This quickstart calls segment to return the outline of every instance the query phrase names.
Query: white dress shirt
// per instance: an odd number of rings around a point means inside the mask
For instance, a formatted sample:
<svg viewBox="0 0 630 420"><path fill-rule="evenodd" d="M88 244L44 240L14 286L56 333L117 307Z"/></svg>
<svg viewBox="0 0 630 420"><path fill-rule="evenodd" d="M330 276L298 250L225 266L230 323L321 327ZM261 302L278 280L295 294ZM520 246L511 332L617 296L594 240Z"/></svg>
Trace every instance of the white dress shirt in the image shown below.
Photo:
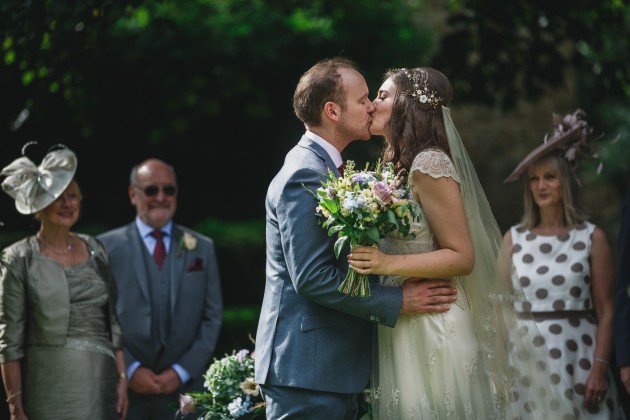
<svg viewBox="0 0 630 420"><path fill-rule="evenodd" d="M333 161L337 169L344 162L339 151L330 143L321 137L311 131L307 130L304 135L324 148Z"/></svg>

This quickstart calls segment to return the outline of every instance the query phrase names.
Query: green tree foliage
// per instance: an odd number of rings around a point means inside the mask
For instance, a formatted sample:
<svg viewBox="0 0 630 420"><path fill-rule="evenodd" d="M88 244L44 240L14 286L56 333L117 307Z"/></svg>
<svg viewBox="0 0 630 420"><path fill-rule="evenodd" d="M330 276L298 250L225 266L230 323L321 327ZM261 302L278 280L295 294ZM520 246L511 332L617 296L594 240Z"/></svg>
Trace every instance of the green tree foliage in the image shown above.
<svg viewBox="0 0 630 420"><path fill-rule="evenodd" d="M564 89L568 74L575 74L578 82L578 105L589 110L589 117L597 127L605 127L610 140L603 145L602 152L606 167L604 179L611 180L621 171L630 171L630 121L627 117L630 111L630 6L624 0L609 0L594 2L584 0L572 1L519 0L502 2L487 0L449 0L451 10L448 21L448 30L442 40L439 51L458 51L454 54L441 54L436 58L439 64L452 79L459 99L509 109L522 100L534 100L553 88Z"/></svg>
<svg viewBox="0 0 630 420"><path fill-rule="evenodd" d="M536 99L550 87L558 87L564 84L567 67L576 68L586 96L598 91L600 98L627 98L630 94L630 15L630 7L620 0L557 2L521 0L507 2L459 0L452 0L448 31L441 46L441 51L459 51L454 55L442 56L437 60L459 84L461 94L468 94L468 99L508 107L523 99Z"/></svg>
<svg viewBox="0 0 630 420"><path fill-rule="evenodd" d="M239 210L224 205L211 194L196 195L194 202L180 206L179 215L194 223L210 215L223 218L260 216L262 207L250 202L262 203L266 186L288 149L304 129L292 113L291 96L299 75L319 59L340 54L356 60L375 90L387 66L407 65L425 61L434 48L427 30L417 22L423 8L416 2L368 0L358 3L352 0L327 1L297 0L285 1L263 0L89 0L77 2L5 0L0 6L3 63L0 81L4 94L0 117L6 152L15 157L26 140L38 140L46 144L61 142L76 150L80 161L78 177L89 176L84 215L106 225L128 220L127 206L105 214L100 209L105 202L123 203L129 167L149 155L159 155L176 166L182 186L182 198L192 197L186 186L220 175L231 178L232 185L246 186L248 190L232 198ZM89 207L97 201L89 200L90 191L99 191L99 208ZM89 175L81 168L89 161ZM217 148L227 149L227 155L220 155ZM260 157L270 157L266 165ZM242 170L234 171L235 161Z"/></svg>
<svg viewBox="0 0 630 420"><path fill-rule="evenodd" d="M321 58L340 55L354 59L365 73L373 96L387 67L433 65L449 75L457 93L457 104L469 101L507 110L519 100L532 100L551 88L562 88L568 73L577 75L579 103L611 139L602 151L605 175L611 177L627 169L630 159L628 100L630 93L630 7L622 0L587 1L493 0L443 0L426 8L423 0L84 0L80 2L6 0L0 1L0 133L2 166L16 157L25 141L36 140L42 144L41 156L31 156L37 163L51 144L64 143L76 151L80 161L77 176L84 190L82 223L107 228L127 222L134 216L126 195L129 168L148 156L162 157L176 167L180 186L178 221L193 226L210 217L223 221L263 219L265 188L304 129L292 112L291 95L300 74ZM29 219L17 215L11 200L0 200L0 219L13 230L33 231ZM343 155L359 162L375 157L379 141L352 145ZM264 257L244 245L240 261ZM441 6L448 9L445 24L438 17ZM221 238L237 237L232 229Z"/></svg>
<svg viewBox="0 0 630 420"><path fill-rule="evenodd" d="M176 219L181 223L196 227L216 239L227 303L258 303L264 286L264 228L258 222L264 220L264 196L269 182L287 153L305 130L293 114L291 97L300 74L320 59L341 54L358 62L374 93L387 66L407 66L426 61L434 49L433 41L421 22L422 4L408 1L355 0L85 0L80 2L3 0L0 4L0 36L3 60L0 64L0 136L3 151L0 164L5 165L18 156L25 141L38 140L41 145L29 149L29 157L38 163L50 144L63 143L75 151L79 159L77 175L84 197L80 230L95 233L130 221L134 215L126 194L130 167L151 155L162 158L176 167L180 192ZM32 233L34 229L30 219L18 215L9 199L0 200L0 218L13 230Z"/></svg>
<svg viewBox="0 0 630 420"><path fill-rule="evenodd" d="M83 161L94 156L104 161L119 161L124 169L149 153L177 156L188 149L186 166L192 168L205 156L204 166L224 167L216 152L218 145L246 145L249 154L240 153L242 167L255 167L262 151L289 148L301 126L291 113L290 97L298 75L319 58L345 54L359 63L374 91L386 67L433 64L451 77L460 101L472 101L509 108L521 99L532 100L551 87L562 87L568 68L575 69L580 85L581 103L589 105L611 133L626 132L627 98L630 94L629 41L630 8L620 0L599 2L493 1L451 0L445 34L441 37L424 27L433 20L421 3L401 0L386 2L377 0L355 1L189 0L90 0L71 4L55 1L29 2L6 0L0 6L3 70L0 75L4 101L0 110L4 136L15 152L27 140L76 143ZM227 214L204 202L194 220L213 214L223 217ZM623 156L624 136L608 153L614 157ZM262 171L256 190L262 191L272 171ZM276 168L283 153L277 152L270 168ZM623 169L623 158L611 165ZM119 156L122 147L128 154Z"/></svg>
<svg viewBox="0 0 630 420"><path fill-rule="evenodd" d="M413 18L420 8L399 2L364 1L359 5L352 1L288 1L250 0L122 1L92 0L70 6L54 1L35 2L7 1L2 5L3 50L6 73L3 82L20 82L24 103L16 103L13 107L27 107L32 119L52 101L65 108L79 126L82 138L93 138L102 124L112 124L102 115L114 113L127 128L138 129L137 135L156 144L187 135L214 118L226 121L224 117L238 113L239 120L253 123L275 119L279 93L283 104L287 102L297 75L320 58L336 55L349 55L367 69L370 75L379 78L385 64L394 65L402 61L396 50L408 51L407 61L418 61L427 57L429 40L424 30L415 25Z"/></svg>

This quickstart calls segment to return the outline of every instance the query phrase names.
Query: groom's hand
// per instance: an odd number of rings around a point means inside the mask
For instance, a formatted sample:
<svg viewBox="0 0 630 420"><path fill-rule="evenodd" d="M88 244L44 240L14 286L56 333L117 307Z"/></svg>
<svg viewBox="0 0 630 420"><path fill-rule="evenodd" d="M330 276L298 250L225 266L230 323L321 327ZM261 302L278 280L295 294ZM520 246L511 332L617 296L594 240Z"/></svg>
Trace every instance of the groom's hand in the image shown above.
<svg viewBox="0 0 630 420"><path fill-rule="evenodd" d="M403 293L403 301L401 309L401 313L406 314L444 312L449 311L451 303L455 302L457 290L451 286L450 280L430 279L409 279L402 285Z"/></svg>

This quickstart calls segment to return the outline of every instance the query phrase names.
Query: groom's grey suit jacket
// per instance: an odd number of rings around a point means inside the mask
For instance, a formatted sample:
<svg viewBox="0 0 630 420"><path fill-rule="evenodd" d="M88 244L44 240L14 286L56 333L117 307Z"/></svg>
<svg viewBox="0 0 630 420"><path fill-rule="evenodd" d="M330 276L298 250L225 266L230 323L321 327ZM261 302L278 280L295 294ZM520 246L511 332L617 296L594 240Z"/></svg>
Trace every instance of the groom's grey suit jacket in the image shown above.
<svg viewBox="0 0 630 420"><path fill-rule="evenodd" d="M118 288L117 310L123 333L126 366L136 361L158 373L176 363L183 367L191 376L191 380L182 390L202 390L203 380L202 374L207 370L218 338L222 321L222 300L218 267L213 240L174 223L167 264L163 269L168 270L170 290L169 305L170 328L162 349L155 348L156 339L152 335L152 320L157 310L152 304L150 278L146 262L148 252L134 222L103 234L98 237L107 247L114 277ZM186 249L180 241L185 230L196 238L195 249Z"/></svg>
<svg viewBox="0 0 630 420"><path fill-rule="evenodd" d="M304 186L314 193L330 168L337 174L333 161L321 146L304 136L298 144L287 154L284 164L269 186L266 199L266 243L267 247L266 284L257 333L255 351L255 381L260 384L286 386L341 393L358 393L368 385L372 359L372 335L375 322L394 327L402 304L402 292L400 288L371 284L371 298L350 297L337 291L347 272L347 252L342 251L338 260L333 253L336 236L329 237L316 215L316 200Z"/></svg>

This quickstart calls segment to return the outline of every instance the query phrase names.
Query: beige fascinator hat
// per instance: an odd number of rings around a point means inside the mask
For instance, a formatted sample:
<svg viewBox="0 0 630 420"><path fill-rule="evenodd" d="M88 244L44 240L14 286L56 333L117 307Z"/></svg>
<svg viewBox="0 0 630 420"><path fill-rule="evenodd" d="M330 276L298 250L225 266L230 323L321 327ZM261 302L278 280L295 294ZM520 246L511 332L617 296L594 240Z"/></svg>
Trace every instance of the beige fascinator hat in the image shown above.
<svg viewBox="0 0 630 420"><path fill-rule="evenodd" d="M17 210L23 214L33 214L48 206L62 194L73 179L77 166L77 158L73 151L62 145L56 145L52 147L43 159L40 165L36 166L28 157L24 156L26 147L37 142L29 142L22 149L22 156L1 170L0 175L7 177L1 184L3 190L14 199Z"/></svg>
<svg viewBox="0 0 630 420"><path fill-rule="evenodd" d="M505 179L504 184L518 180L531 164L546 155L556 151L561 151L564 157L572 166L575 171L577 162L588 155L596 156L594 143L604 135L593 136L593 128L585 121L586 114L582 109L578 109L574 112L563 116L553 113L552 116L553 130L545 135L543 144L537 147L531 152L521 161L510 175Z"/></svg>

